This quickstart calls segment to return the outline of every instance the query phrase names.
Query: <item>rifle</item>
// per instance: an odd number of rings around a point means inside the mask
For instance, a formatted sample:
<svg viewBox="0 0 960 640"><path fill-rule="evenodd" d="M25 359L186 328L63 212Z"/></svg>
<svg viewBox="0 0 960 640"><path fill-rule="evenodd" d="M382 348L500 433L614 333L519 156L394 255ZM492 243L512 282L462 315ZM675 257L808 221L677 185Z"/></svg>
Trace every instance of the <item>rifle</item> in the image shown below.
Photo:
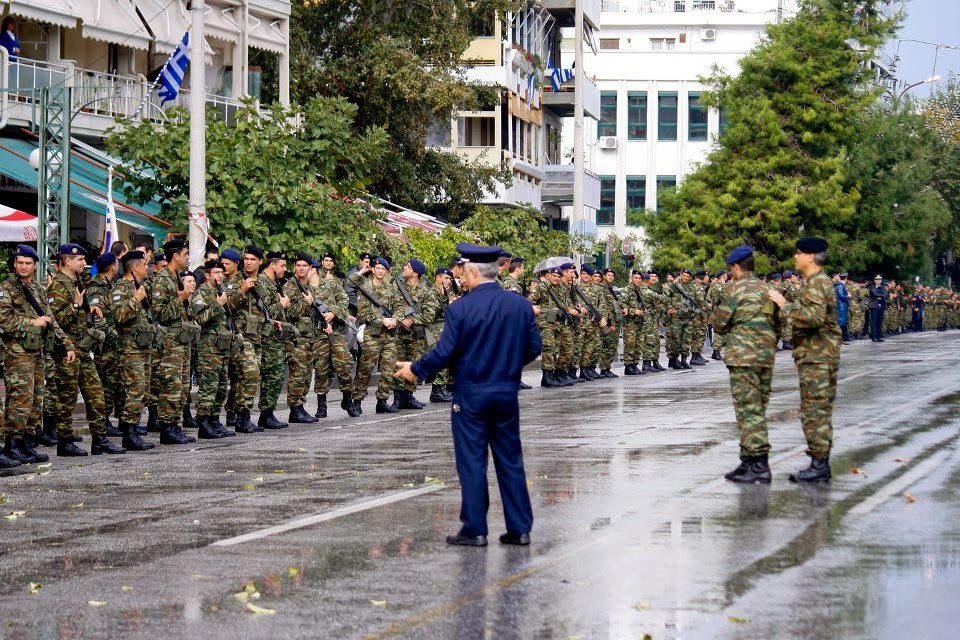
<svg viewBox="0 0 960 640"><path fill-rule="evenodd" d="M393 318L394 315L391 309L382 303L376 296L362 285L355 283L357 290L373 305L377 307L384 318Z"/></svg>
<svg viewBox="0 0 960 640"><path fill-rule="evenodd" d="M46 316L50 318L50 326L42 329L41 333L45 333L54 328L58 328L56 321L52 316L48 316L44 309L39 303L32 290L17 276L16 280L21 291L27 301L39 317ZM61 359L67 355L66 345L54 329L54 338L53 357L56 359Z"/></svg>
<svg viewBox="0 0 960 640"><path fill-rule="evenodd" d="M86 333L78 340L77 347L85 352L94 351L99 354L106 338L106 333L96 328L93 314L88 301L85 295L86 288L83 284L82 279L78 277L76 283L76 288L82 299L81 308L84 310L87 327Z"/></svg>
<svg viewBox="0 0 960 640"><path fill-rule="evenodd" d="M419 307L413 300L404 283L394 274L392 274L395 283L398 289L408 306L404 311L404 318L410 317L419 312ZM401 328L405 331L412 331L401 324Z"/></svg>
<svg viewBox="0 0 960 640"><path fill-rule="evenodd" d="M572 288L574 294L578 295L585 305L590 315L598 322L602 319L602 315L590 301L586 297L578 285L574 284L573 283Z"/></svg>
<svg viewBox="0 0 960 640"><path fill-rule="evenodd" d="M331 312L329 308L314 297L314 301L311 305L311 311L314 318L315 322L319 324L321 329L325 331L329 325L323 314ZM297 277L293 277L294 282L301 294L306 295L308 292Z"/></svg>
<svg viewBox="0 0 960 640"><path fill-rule="evenodd" d="M645 312L646 312L645 305L642 299L642 296L639 288L634 284L632 286L639 308Z"/></svg>
<svg viewBox="0 0 960 640"><path fill-rule="evenodd" d="M691 304L692 309L695 313L701 311L699 305L694 298L693 298L680 286L676 286L674 287L678 294L679 294Z"/></svg>
<svg viewBox="0 0 960 640"><path fill-rule="evenodd" d="M575 320L557 298L555 294L552 290L551 285L545 284L546 289L548 294L556 306L563 322L569 323L572 327L575 323Z"/></svg>
<svg viewBox="0 0 960 640"><path fill-rule="evenodd" d="M623 313L622 309L619 304L619 296L616 292L615 288L611 285L607 285L607 288L614 300L614 308L617 322L622 324L623 320Z"/></svg>
<svg viewBox="0 0 960 640"><path fill-rule="evenodd" d="M232 332L236 334L237 330L232 310L229 307L229 305L224 305L223 307L226 315L228 328ZM225 290L221 282L215 282L215 287L219 295L225 294Z"/></svg>
<svg viewBox="0 0 960 640"><path fill-rule="evenodd" d="M141 303L143 309L150 324L156 326L157 324L153 316L151 304L149 296L145 296ZM144 285L138 281L135 275L133 277L133 281L136 291Z"/></svg>

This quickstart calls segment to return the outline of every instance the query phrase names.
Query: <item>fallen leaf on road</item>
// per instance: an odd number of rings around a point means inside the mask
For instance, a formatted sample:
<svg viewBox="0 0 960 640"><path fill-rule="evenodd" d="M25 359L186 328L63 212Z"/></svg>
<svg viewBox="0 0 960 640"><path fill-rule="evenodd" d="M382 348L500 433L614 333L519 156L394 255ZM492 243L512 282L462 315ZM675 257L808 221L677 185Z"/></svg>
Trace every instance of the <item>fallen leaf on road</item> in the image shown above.
<svg viewBox="0 0 960 640"><path fill-rule="evenodd" d="M908 459L902 458L896 458L895 457L894 462L901 463L905 463L909 460Z"/></svg>
<svg viewBox="0 0 960 640"><path fill-rule="evenodd" d="M246 607L249 611L255 614L268 615L272 615L277 612L273 609L261 607L247 601Z"/></svg>
<svg viewBox="0 0 960 640"><path fill-rule="evenodd" d="M251 595L244 591L242 591L234 594L231 596L245 603L249 601L250 596Z"/></svg>
<svg viewBox="0 0 960 640"><path fill-rule="evenodd" d="M45 463L36 465L37 470L38 469L47 469L52 467L52 463L47 462L49 463Z"/></svg>
<svg viewBox="0 0 960 640"><path fill-rule="evenodd" d="M39 593L42 588L42 584L38 583L34 583L33 582L29 583L29 591L31 594L35 594Z"/></svg>
<svg viewBox="0 0 960 640"><path fill-rule="evenodd" d="M375 600L371 599L370 602L373 606L384 607L386 604L386 600Z"/></svg>
<svg viewBox="0 0 960 640"><path fill-rule="evenodd" d="M728 617L728 619L730 622L738 624L744 624L749 623L749 619L740 617L732 616Z"/></svg>
<svg viewBox="0 0 960 640"><path fill-rule="evenodd" d="M255 489L255 485L252 483L244 483L241 488L246 491L250 491Z"/></svg>
<svg viewBox="0 0 960 640"><path fill-rule="evenodd" d="M647 610L651 608L650 604L646 602L640 602L636 604L635 604L633 608L637 610Z"/></svg>
<svg viewBox="0 0 960 640"><path fill-rule="evenodd" d="M82 501L81 503L70 505L70 508L79 508L84 506L84 504Z"/></svg>
<svg viewBox="0 0 960 640"><path fill-rule="evenodd" d="M301 447L296 450L299 452L307 452L307 449Z"/></svg>
<svg viewBox="0 0 960 640"><path fill-rule="evenodd" d="M914 496L908 492L904 492L903 495L907 502L908 503L912 503L916 502L916 500Z"/></svg>
<svg viewBox="0 0 960 640"><path fill-rule="evenodd" d="M38 475L42 477L43 476L45 476L51 473L50 469L45 471L40 471Z"/></svg>
<svg viewBox="0 0 960 640"><path fill-rule="evenodd" d="M264 478L262 476L260 477L254 478L253 482L260 483L264 482Z"/></svg>
<svg viewBox="0 0 960 640"><path fill-rule="evenodd" d="M244 586L244 592L251 594L256 592L258 590L253 582L247 582Z"/></svg>
<svg viewBox="0 0 960 640"><path fill-rule="evenodd" d="M536 477L539 479L548 479L548 475L537 475Z"/></svg>
<svg viewBox="0 0 960 640"><path fill-rule="evenodd" d="M427 476L425 476L424 481L425 484L435 484L433 485L443 484L443 481L441 479Z"/></svg>
<svg viewBox="0 0 960 640"><path fill-rule="evenodd" d="M147 478L151 476L151 473L149 472L144 472L142 475L143 478Z"/></svg>
<svg viewBox="0 0 960 640"><path fill-rule="evenodd" d="M126 585L122 585L120 588L122 592L132 592L133 588L130 586Z"/></svg>
<svg viewBox="0 0 960 640"><path fill-rule="evenodd" d="M0 504L4 504L6 499L5 494L0 494Z"/></svg>
<svg viewBox="0 0 960 640"><path fill-rule="evenodd" d="M274 474L284 474L287 473L283 470L278 469L273 471Z"/></svg>
<svg viewBox="0 0 960 640"><path fill-rule="evenodd" d="M860 468L851 467L850 469L849 467L849 473L857 475L866 475L864 469Z"/></svg>
<svg viewBox="0 0 960 640"><path fill-rule="evenodd" d="M88 603L87 604L92 607L101 607L106 606L107 602L104 601L90 600L86 602Z"/></svg>
<svg viewBox="0 0 960 640"><path fill-rule="evenodd" d="M10 520L14 520L25 515L27 513L24 511L14 511L7 515L3 518Z"/></svg>
<svg viewBox="0 0 960 640"><path fill-rule="evenodd" d="M288 567L287 574L288 572L288 577L292 578L298 576L302 573L300 569L290 566L292 567Z"/></svg>
<svg viewBox="0 0 960 640"><path fill-rule="evenodd" d="M230 474L235 473L235 471L233 470L226 470L225 473Z"/></svg>

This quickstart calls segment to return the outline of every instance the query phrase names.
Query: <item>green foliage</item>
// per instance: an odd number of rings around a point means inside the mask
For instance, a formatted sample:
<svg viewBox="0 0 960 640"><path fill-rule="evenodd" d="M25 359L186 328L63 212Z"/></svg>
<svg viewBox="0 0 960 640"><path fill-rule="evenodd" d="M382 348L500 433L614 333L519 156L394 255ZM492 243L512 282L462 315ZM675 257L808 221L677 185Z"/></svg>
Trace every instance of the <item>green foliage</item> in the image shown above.
<svg viewBox="0 0 960 640"><path fill-rule="evenodd" d="M561 231L550 230L545 227L540 212L532 208L503 208L479 207L477 212L461 225L461 230L475 238L480 242L499 246L515 255L523 256L529 272L537 262L551 256L568 256L574 253L586 253L590 247L582 238L573 237Z"/></svg>
<svg viewBox="0 0 960 640"><path fill-rule="evenodd" d="M223 246L241 246L251 242L268 249L304 249L317 253L330 250L349 260L383 234L375 224L377 216L370 206L351 197L363 193L369 180L386 153L388 137L383 130L372 126L359 135L353 126L357 108L343 99L320 98L310 100L304 108L287 110L275 105L268 117L261 117L252 107L240 111L233 123L208 117L206 133L207 155L207 210L212 233ZM125 194L139 204L158 196L165 197L162 214L179 231L186 231L189 188L189 117L181 111L165 124L143 122L113 129L105 142L109 151L131 163L134 170L122 176L131 183Z"/></svg>
<svg viewBox="0 0 960 640"><path fill-rule="evenodd" d="M945 83L941 84L929 99L923 102L922 113L929 123L940 135L945 142L960 143L960 78L955 74L951 74Z"/></svg>
<svg viewBox="0 0 960 640"><path fill-rule="evenodd" d="M769 27L766 40L740 60L741 73L735 79L717 67L707 81L711 90L704 98L705 104L724 106L728 127L706 163L688 176L676 193L662 193L661 213L647 212L639 216L654 247L652 260L657 267L671 269L691 264L712 269L721 269L726 252L743 242L756 248L760 257L758 269L778 268L793 255L793 243L800 234L824 233L835 247L843 242L845 225L854 219L859 193L846 176L847 150L856 142L857 116L873 103L876 92L868 88L870 69L866 62L895 26L856 0L804 0L795 18Z"/></svg>
<svg viewBox="0 0 960 640"><path fill-rule="evenodd" d="M440 234L436 235L428 233L419 229L409 229L405 231L409 253L404 259L408 260L412 257L416 257L425 263L430 274L438 267L448 265L451 258L457 254L456 245L460 242L467 242L471 240L469 236L448 226L443 229Z"/></svg>

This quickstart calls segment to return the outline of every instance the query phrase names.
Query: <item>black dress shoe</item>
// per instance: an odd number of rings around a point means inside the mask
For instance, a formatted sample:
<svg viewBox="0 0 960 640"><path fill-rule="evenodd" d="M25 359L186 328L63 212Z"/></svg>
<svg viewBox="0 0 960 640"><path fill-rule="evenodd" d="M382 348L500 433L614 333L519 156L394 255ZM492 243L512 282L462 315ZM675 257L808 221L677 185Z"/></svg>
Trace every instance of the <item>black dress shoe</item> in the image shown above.
<svg viewBox="0 0 960 640"><path fill-rule="evenodd" d="M487 546L487 538L485 535L473 536L467 536L460 533L454 535L447 535L446 540L447 544L465 546L473 546L480 547Z"/></svg>
<svg viewBox="0 0 960 640"><path fill-rule="evenodd" d="M519 389L522 390L528 390L532 389L532 386L525 383L521 381L519 384Z"/></svg>
<svg viewBox="0 0 960 640"><path fill-rule="evenodd" d="M513 533L507 532L499 537L500 542L503 544L526 546L530 544L530 538L529 533Z"/></svg>

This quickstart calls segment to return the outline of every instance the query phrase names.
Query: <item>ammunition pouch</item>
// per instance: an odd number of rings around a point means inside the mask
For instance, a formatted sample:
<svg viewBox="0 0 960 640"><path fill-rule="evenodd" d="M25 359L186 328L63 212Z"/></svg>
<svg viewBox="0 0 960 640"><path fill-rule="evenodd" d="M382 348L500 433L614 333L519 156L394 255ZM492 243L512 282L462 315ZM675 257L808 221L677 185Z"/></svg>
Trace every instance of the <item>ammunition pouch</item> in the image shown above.
<svg viewBox="0 0 960 640"><path fill-rule="evenodd" d="M185 345L190 345L194 343L200 332L200 327L191 321L183 321L179 328L178 327L176 336L179 343Z"/></svg>
<svg viewBox="0 0 960 640"><path fill-rule="evenodd" d="M79 350L84 353L95 352L99 353L103 345L106 338L105 332L94 328L88 328L76 343Z"/></svg>
<svg viewBox="0 0 960 640"><path fill-rule="evenodd" d="M152 343L154 350L162 351L167 336L169 332L167 328L161 325L154 325L154 335Z"/></svg>
<svg viewBox="0 0 960 640"><path fill-rule="evenodd" d="M27 328L22 341L23 348L28 351L39 351L45 346L43 333L41 327L31 325Z"/></svg>
<svg viewBox="0 0 960 640"><path fill-rule="evenodd" d="M136 346L143 349L152 347L154 344L154 339L157 332L155 325L146 324L137 326L135 333L135 342Z"/></svg>
<svg viewBox="0 0 960 640"><path fill-rule="evenodd" d="M552 311L547 311L541 314L544 322L553 323L559 321L559 312L556 310L550 310Z"/></svg>
<svg viewBox="0 0 960 640"><path fill-rule="evenodd" d="M302 316L297 320L296 327L300 336L311 338L316 337L316 324L312 316Z"/></svg>
<svg viewBox="0 0 960 640"><path fill-rule="evenodd" d="M245 326L243 330L243 333L249 336L255 336L260 335L264 328L265 323L263 318L257 315L249 313L246 316Z"/></svg>
<svg viewBox="0 0 960 640"><path fill-rule="evenodd" d="M234 355L239 352L242 345L242 338L238 335L228 329L218 331L215 344L218 350L225 354Z"/></svg>
<svg viewBox="0 0 960 640"><path fill-rule="evenodd" d="M426 332L425 328L421 325L414 325L410 331L411 335L415 338L422 339L426 339Z"/></svg>
<svg viewBox="0 0 960 640"><path fill-rule="evenodd" d="M281 322L279 331L277 332L277 336L281 342L294 342L300 335L300 334L296 326L286 322Z"/></svg>

